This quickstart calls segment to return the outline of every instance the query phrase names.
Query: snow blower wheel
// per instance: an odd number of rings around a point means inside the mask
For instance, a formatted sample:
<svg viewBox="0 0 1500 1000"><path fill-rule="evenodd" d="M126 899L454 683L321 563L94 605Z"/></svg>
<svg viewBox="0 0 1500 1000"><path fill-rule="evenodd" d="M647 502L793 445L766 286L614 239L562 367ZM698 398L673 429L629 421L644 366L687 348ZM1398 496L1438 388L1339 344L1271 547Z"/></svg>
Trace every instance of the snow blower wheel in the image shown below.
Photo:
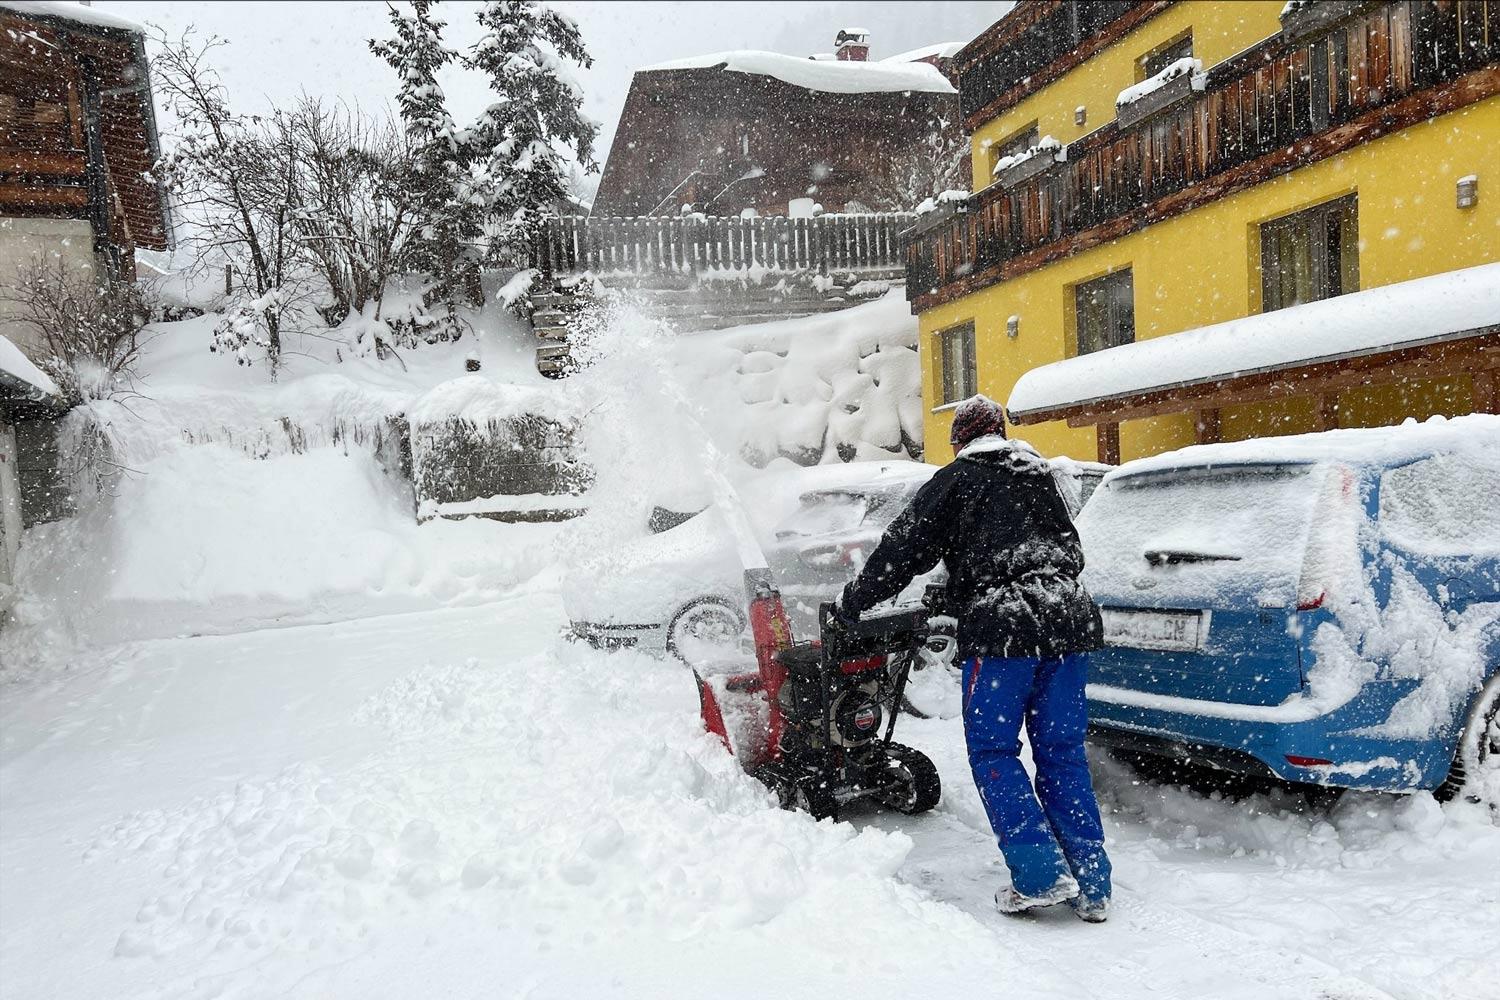
<svg viewBox="0 0 1500 1000"><path fill-rule="evenodd" d="M892 742L886 748L888 771L896 785L880 795L881 803L891 809L909 815L919 814L930 810L936 806L941 796L941 781L936 767L926 755L910 747Z"/></svg>

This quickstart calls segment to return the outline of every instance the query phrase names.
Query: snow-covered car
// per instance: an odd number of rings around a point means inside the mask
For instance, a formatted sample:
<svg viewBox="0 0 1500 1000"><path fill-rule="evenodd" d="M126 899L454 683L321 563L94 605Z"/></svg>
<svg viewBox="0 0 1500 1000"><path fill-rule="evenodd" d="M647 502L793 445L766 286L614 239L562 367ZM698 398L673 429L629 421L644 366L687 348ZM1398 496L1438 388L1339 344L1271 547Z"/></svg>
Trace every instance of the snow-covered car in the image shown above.
<svg viewBox="0 0 1500 1000"><path fill-rule="evenodd" d="M604 647L630 647L671 654L692 664L723 659L742 647L746 604L744 571L723 513L713 504L698 513L671 514L662 506L653 514L650 533L577 561L566 571L563 583L564 604L574 636ZM864 491L909 496L936 468L904 460L796 468L766 475L742 490L744 510L765 549L774 576L780 583L785 561L796 557L792 548L774 544L778 524L797 520L807 498L829 494L852 498ZM816 531L803 519L808 546L822 544ZM793 622L799 636L809 622ZM827 525L832 535L839 521Z"/></svg>
<svg viewBox="0 0 1500 1000"><path fill-rule="evenodd" d="M571 568L564 579L564 602L574 636L600 646L631 647L671 654L692 663L721 659L742 645L746 602L743 571L722 513L712 506L698 514L673 517L658 508L653 533L591 556ZM938 467L918 462L864 462L796 469L769 476L745 489L745 508L759 534L770 568L786 603L795 636L815 636L818 604L833 599L858 571L891 522ZM1061 459L1053 465L1058 487L1072 512L1086 499L1109 467ZM919 601L927 583L940 579L940 570L915 582L891 603L901 605Z"/></svg>
<svg viewBox="0 0 1500 1000"><path fill-rule="evenodd" d="M1193 447L1123 465L1106 478L1077 520L1086 555L1085 582L1104 612L1107 647L1093 656L1088 690L1092 739L1106 746L1296 782L1389 791L1437 790L1446 797L1478 784L1500 798L1500 419L1478 415L1393 428L1355 430Z"/></svg>

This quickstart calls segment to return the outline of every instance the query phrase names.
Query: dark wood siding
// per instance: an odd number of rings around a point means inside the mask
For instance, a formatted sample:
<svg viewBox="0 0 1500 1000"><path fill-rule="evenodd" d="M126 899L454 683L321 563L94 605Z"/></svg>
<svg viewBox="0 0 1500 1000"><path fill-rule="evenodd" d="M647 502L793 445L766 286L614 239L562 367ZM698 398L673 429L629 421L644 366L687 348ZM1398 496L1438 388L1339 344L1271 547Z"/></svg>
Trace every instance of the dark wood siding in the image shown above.
<svg viewBox="0 0 1500 1000"><path fill-rule="evenodd" d="M122 251L136 247L167 248L167 221L159 189L147 175L158 154L148 75L139 36L127 31L81 26L60 17L36 16L0 9L0 176L0 213L89 218ZM90 162L90 109L97 109L98 156Z"/></svg>
<svg viewBox="0 0 1500 1000"><path fill-rule="evenodd" d="M711 67L635 74L592 209L594 214L627 217L674 213L680 203L711 204L708 215L734 215L751 206L764 215L786 215L789 200L811 196L830 212L842 212L854 201L876 210L909 209L915 206L890 204L881 198L890 174L911 151L925 146L936 130L958 135L957 95L922 92L843 94L808 90L771 77ZM743 181L737 180L757 168L765 176Z"/></svg>

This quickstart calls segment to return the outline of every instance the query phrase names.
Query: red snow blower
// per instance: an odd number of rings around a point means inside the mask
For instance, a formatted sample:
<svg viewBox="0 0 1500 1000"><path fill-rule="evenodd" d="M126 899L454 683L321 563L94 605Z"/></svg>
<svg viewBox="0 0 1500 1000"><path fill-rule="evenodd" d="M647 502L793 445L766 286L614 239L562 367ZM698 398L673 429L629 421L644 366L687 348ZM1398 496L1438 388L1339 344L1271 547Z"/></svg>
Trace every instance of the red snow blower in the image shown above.
<svg viewBox="0 0 1500 1000"><path fill-rule="evenodd" d="M941 788L938 772L929 757L891 739L909 674L914 664L939 662L953 654L953 636L940 612L942 587L930 587L921 607L876 616L849 627L834 620L831 603L820 606L818 641L795 643L780 595L764 570L746 573L757 670L697 677L703 722L742 761L747 770L775 792L784 808L799 808L818 818L837 817L843 804L865 798L909 815L924 812L937 805Z"/></svg>

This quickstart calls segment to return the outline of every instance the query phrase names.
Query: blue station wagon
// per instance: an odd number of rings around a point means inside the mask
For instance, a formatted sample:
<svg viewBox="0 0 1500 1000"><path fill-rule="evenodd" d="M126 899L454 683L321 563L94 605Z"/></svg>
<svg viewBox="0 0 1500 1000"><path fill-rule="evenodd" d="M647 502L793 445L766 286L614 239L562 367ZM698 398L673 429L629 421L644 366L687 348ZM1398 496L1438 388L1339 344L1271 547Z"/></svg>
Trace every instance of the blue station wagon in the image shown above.
<svg viewBox="0 0 1500 1000"><path fill-rule="evenodd" d="M1500 786L1500 416L1477 415L1418 424L1191 447L1121 466L1106 478L1077 519L1086 555L1085 581L1104 614L1107 646L1092 658L1089 690L1090 736L1095 743L1289 781L1397 792L1432 789L1444 797Z"/></svg>

